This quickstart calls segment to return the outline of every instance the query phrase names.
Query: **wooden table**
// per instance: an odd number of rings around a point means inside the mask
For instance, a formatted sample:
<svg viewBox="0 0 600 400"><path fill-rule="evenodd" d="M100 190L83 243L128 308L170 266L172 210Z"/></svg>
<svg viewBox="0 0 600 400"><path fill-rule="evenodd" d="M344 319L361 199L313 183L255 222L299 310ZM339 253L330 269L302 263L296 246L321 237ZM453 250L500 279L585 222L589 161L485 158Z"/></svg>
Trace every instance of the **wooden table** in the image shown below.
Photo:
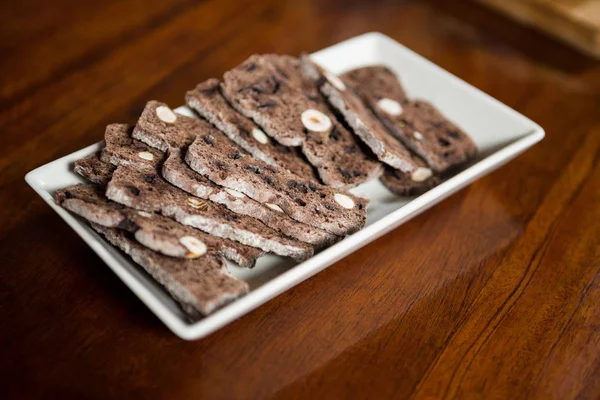
<svg viewBox="0 0 600 400"><path fill-rule="evenodd" d="M283 398L557 398L599 398L600 389L600 65L559 44L472 3L461 1L305 1L259 0L221 1L107 0L102 2L21 0L1 4L0 103L0 290L1 398ZM315 50L374 29L387 34L541 124L548 132L545 140L519 158L370 245L202 341L184 342L169 332L74 233L24 184L23 175L33 168L99 140L108 122L134 122L148 99L158 99L178 106L185 91L204 79L218 75L254 52L296 53Z"/></svg>

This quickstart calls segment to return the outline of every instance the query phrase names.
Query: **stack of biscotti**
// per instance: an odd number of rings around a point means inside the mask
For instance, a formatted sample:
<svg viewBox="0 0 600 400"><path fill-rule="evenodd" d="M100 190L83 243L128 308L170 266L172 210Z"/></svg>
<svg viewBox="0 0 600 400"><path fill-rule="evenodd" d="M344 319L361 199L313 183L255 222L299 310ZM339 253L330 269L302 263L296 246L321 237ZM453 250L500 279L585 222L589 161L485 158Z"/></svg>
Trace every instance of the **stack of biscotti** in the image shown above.
<svg viewBox="0 0 600 400"><path fill-rule="evenodd" d="M321 223L307 224L293 218L273 203L258 201L232 188L218 184L190 168L184 160L190 146L197 138L225 140L232 146L226 150L235 155L231 160L250 159L259 161L232 142L217 129L205 121L173 113L165 104L153 101L147 104L135 127L122 124L110 124L105 131L105 148L76 162L74 170L92 182L66 188L56 193L56 203L92 223L93 228L128 254L166 288L192 318L208 314L248 291L248 285L228 275L222 256L248 269L253 267L257 258L268 252L302 261L311 256L315 250L330 244L359 229L364 223L366 216L366 201L344 192L333 190L312 179L305 179L303 184L323 197ZM301 176L282 168L280 172L284 178L290 174L299 181ZM345 205L332 212L335 206L325 202L337 203L341 198ZM183 268L180 272L174 268L179 262ZM227 154L221 152L222 157L225 163ZM357 205L349 208L348 201Z"/></svg>
<svg viewBox="0 0 600 400"><path fill-rule="evenodd" d="M222 94L239 113L238 121L242 116L252 119L271 139L264 147L275 141L284 146L298 147L309 162L316 168L323 183L334 188L347 189L358 185L380 175L383 169L370 150L361 145L360 141L333 113L326 101L319 92L318 87L303 76L298 58L274 55L251 56L243 63L224 74L221 90ZM188 93L187 103L202 115L207 115L211 112L202 102L202 86Z"/></svg>
<svg viewBox="0 0 600 400"><path fill-rule="evenodd" d="M468 135L455 124L447 119L430 103L419 99L413 100L409 99L398 78L389 68L380 65L364 67L349 71L339 77L312 62L305 54L301 59L301 64L304 74L315 82L329 102L352 128L354 132L373 152L386 167L386 171L380 180L392 191L401 195L418 193L437 185L444 174L474 158L477 151L476 145Z"/></svg>
<svg viewBox="0 0 600 400"><path fill-rule="evenodd" d="M187 105L198 113L196 118L176 113L165 103L149 100L135 125L111 124L105 129L105 146L102 150L76 162L74 170L92 182L66 188L55 193L57 203L87 221L112 244L118 247L160 282L191 318L201 318L247 292L249 286L228 273L223 257L243 267L252 268L257 258L268 253L303 261L319 250L338 241L362 228L366 221L368 200L353 195L347 190L378 177L392 192L413 195L436 185L444 173L472 158L476 150L474 144L464 132L445 118L428 102L408 99L396 76L389 69L380 66L360 68L338 77L313 63L309 59L269 54L252 56L219 79L210 79L199 84L185 95Z"/></svg>

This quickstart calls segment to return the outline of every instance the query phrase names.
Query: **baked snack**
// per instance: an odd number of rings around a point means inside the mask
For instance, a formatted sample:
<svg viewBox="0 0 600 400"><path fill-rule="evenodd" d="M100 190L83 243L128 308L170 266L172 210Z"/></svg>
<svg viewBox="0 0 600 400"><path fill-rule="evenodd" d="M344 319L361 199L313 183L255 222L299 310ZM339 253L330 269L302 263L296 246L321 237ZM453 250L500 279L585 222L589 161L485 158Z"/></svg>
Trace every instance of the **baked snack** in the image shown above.
<svg viewBox="0 0 600 400"><path fill-rule="evenodd" d="M199 230L178 223L169 218L156 214L132 209L106 199L103 186L88 184L79 184L56 191L55 201L64 208L93 223L109 228L119 228L130 232L137 241L150 249L171 257L186 258L198 258L207 251L217 251L230 260L246 268L252 268L257 258L264 254L261 250L235 242L209 235Z"/></svg>
<svg viewBox="0 0 600 400"><path fill-rule="evenodd" d="M222 91L233 107L260 126L266 134L285 146L301 146L302 151L310 163L317 168L320 178L325 184L337 188L349 188L379 176L383 170L369 150L363 148L358 139L339 122L329 109L325 101L311 82L303 77L299 67L299 59L288 56L266 55L254 55L224 75Z"/></svg>
<svg viewBox="0 0 600 400"><path fill-rule="evenodd" d="M378 115L379 105L380 100L385 98L390 99L401 104L405 104L409 99L396 74L387 67L383 65L374 65L354 69L341 74L339 78L355 92L359 95L362 99L373 112ZM397 108L392 103L386 104L385 100L382 104L381 111L387 110L389 111Z"/></svg>
<svg viewBox="0 0 600 400"><path fill-rule="evenodd" d="M298 176L280 167L268 165L262 161L240 153L232 142L220 132L216 132L198 137L188 149L185 160L192 169L207 177L212 181L229 189L236 190L273 209L289 215L293 219L340 236L344 236L354 232L364 226L368 201L350 194L338 192L331 188Z"/></svg>
<svg viewBox="0 0 600 400"><path fill-rule="evenodd" d="M126 232L113 228L108 228L92 223L92 228L102 235L112 244L130 256L134 262L143 267L156 281L160 283L181 306L183 310L191 319L196 320L209 314L245 294L250 290L247 283L232 276L229 272L223 259L218 253L208 252L198 259L181 260L165 256L148 249L132 240Z"/></svg>
<svg viewBox="0 0 600 400"><path fill-rule="evenodd" d="M164 152L170 147L181 148L185 147L191 143L195 137L208 123L198 119L182 115L174 112L164 103L152 100L147 103L133 131L132 136L134 138Z"/></svg>
<svg viewBox="0 0 600 400"><path fill-rule="evenodd" d="M186 192L201 198L210 200L223 205L233 212L255 218L270 227L290 237L320 248L340 240L341 238L328 232L297 221L284 214L263 205L240 192L217 185L204 176L191 169L185 162L181 149L170 149L169 155L162 168L162 175L167 181Z"/></svg>
<svg viewBox="0 0 600 400"><path fill-rule="evenodd" d="M295 84L288 74L276 68L272 60L283 56L292 63L293 57L267 54L269 55L253 55L239 65L224 74L222 85L223 93L230 103L244 115L250 118L263 128L266 134L274 138L280 143L287 146L301 146L305 139L306 134L300 120L301 113L310 108L317 108L316 99L305 99L300 87Z"/></svg>
<svg viewBox="0 0 600 400"><path fill-rule="evenodd" d="M255 157L271 165L277 165L306 178L318 179L315 169L305 158L299 148L283 146L270 138L251 120L242 115L233 108L223 96L220 90L220 81L216 79L210 79L197 85L195 89L186 93L186 101L189 106L214 125L235 143Z"/></svg>
<svg viewBox="0 0 600 400"><path fill-rule="evenodd" d="M74 164L74 172L75 172L93 182L99 184L106 184L110 181L113 172L116 167L111 164L104 162L100 159L100 151L91 154L81 159L76 160Z"/></svg>
<svg viewBox="0 0 600 400"><path fill-rule="evenodd" d="M160 151L132 138L133 127L125 124L109 124L105 131L105 147L102 151L101 156L101 160L115 165L134 165L139 168L144 168L155 169L164 159L164 154Z"/></svg>
<svg viewBox="0 0 600 400"><path fill-rule="evenodd" d="M390 187L396 194L412 194L421 192L426 188L430 188L439 183L439 179L421 158L412 153L395 137L391 134L366 105L358 95L337 76L312 62L305 54L301 59L301 63L304 74L316 83L332 105L337 109L354 131L377 156L379 160L391 167L385 174L389 175L382 179L385 185Z"/></svg>
<svg viewBox="0 0 600 400"><path fill-rule="evenodd" d="M390 167L386 167L384 174L380 177L380 181L392 192L400 196L409 196L421 194L439 184L442 180L437 176L435 175L430 178L420 182L414 182L410 177L410 175Z"/></svg>
<svg viewBox="0 0 600 400"><path fill-rule="evenodd" d="M193 318L199 318L248 291L248 285L228 274L221 255L248 267L265 251L303 261L312 255L315 247L322 247L362 228L366 221L368 201L345 191L382 174L381 181L394 193L405 195L417 194L439 183L440 174L472 157L476 150L470 138L426 101L410 101L392 72L380 66L351 71L341 79L312 63L309 59L275 55L255 55L224 75L223 82L211 78L186 94L187 104L207 120L198 119L175 113L165 103L149 101L135 127L119 124L108 125L106 132L106 145L102 152L77 161L74 169L80 174L106 186L77 185L58 191L56 199L59 204L86 219L113 244L121 248L163 285Z"/></svg>
<svg viewBox="0 0 600 400"><path fill-rule="evenodd" d="M407 147L424 159L432 169L438 172L443 172L474 157L477 151L477 147L470 137L461 129L442 115L437 108L430 103L422 100L409 100L397 77L389 68L382 66L374 66L356 69L346 73L341 77L348 85L360 95L363 100L392 133Z"/></svg>
<svg viewBox="0 0 600 400"><path fill-rule="evenodd" d="M122 165L116 169L107 187L106 195L109 199L132 208L148 212L158 212L179 222L199 229L216 236L237 241L241 243L283 256L290 257L302 262L313 254L313 248L307 244L287 238L255 219L247 216L234 213L223 206L208 200L202 200L183 191L168 183L154 171L140 170L130 165Z"/></svg>
<svg viewBox="0 0 600 400"><path fill-rule="evenodd" d="M403 144L387 131L385 127L352 90L348 90L343 82L333 74L316 65L306 55L301 58L302 71L318 85L332 106L341 114L357 136L373 151L380 161L396 169L409 173L416 171L419 167L414 163L410 152Z"/></svg>
<svg viewBox="0 0 600 400"><path fill-rule="evenodd" d="M266 225L290 237L310 244L320 248L336 241L340 238L323 230L298 222L283 214L264 206L240 193L220 186L194 171L184 161L180 149L175 147L169 147L167 160L163 153L131 137L130 132L125 125L111 125L106 131L106 147L103 153L108 160L116 165L133 165L137 168L154 171L162 165L162 176L171 184L195 196L222 204L232 211L258 219ZM147 134L157 138L161 136L160 127L156 127L146 130ZM219 132L207 124L203 127L205 132Z"/></svg>

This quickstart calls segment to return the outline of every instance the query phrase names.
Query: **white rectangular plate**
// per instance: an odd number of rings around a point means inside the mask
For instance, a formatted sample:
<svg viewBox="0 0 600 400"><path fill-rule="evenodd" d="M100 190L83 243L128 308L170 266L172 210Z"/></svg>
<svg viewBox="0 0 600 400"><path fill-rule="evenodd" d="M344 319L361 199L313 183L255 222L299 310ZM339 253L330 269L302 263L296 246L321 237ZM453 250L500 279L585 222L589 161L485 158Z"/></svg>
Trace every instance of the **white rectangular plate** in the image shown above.
<svg viewBox="0 0 600 400"><path fill-rule="evenodd" d="M541 127L520 114L447 72L386 36L378 33L367 33L312 54L314 60L337 73L364 65L385 64L399 74L409 96L422 98L431 101L448 117L466 130L473 138L481 151L478 159L458 173L435 188L416 198L403 198L393 195L378 181L372 181L353 190L355 194L371 199L365 228L298 265L289 260L273 256L261 257L252 271L230 264L230 270L235 276L248 282L251 289L249 294L196 323L189 322L174 301L149 275L102 239L83 222L56 205L53 200L55 190L84 181L72 171L72 162L101 148L98 143L38 168L27 174L26 181L81 237L121 279L176 335L189 340L202 338L310 277L422 212L484 175L504 164L543 138L545 133ZM190 113L186 108L180 108L177 112Z"/></svg>

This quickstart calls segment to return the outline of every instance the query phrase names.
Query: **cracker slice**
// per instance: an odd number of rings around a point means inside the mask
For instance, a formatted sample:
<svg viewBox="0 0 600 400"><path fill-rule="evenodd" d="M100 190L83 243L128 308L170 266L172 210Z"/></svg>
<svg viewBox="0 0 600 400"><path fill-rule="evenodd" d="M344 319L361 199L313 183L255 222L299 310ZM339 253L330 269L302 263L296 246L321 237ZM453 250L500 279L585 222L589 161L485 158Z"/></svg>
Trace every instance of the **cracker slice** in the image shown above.
<svg viewBox="0 0 600 400"><path fill-rule="evenodd" d="M340 189L348 189L377 177L382 173L382 168L370 150L364 148L358 139L342 125L331 111L314 84L302 75L298 59L290 56L266 55L254 55L235 68L225 73L221 87L223 93L233 107L260 126L266 134L285 146L300 146L303 153L311 164L317 168L321 180L327 185Z"/></svg>
<svg viewBox="0 0 600 400"><path fill-rule="evenodd" d="M191 168L222 186L240 192L272 209L285 213L295 220L340 236L351 234L364 226L368 201L345 192L338 191L310 180L304 179L282 168L269 165L248 155L240 154L234 144L220 132L213 132L197 138L189 148L185 160Z"/></svg>
<svg viewBox="0 0 600 400"><path fill-rule="evenodd" d="M119 248L131 257L133 261L146 270L154 279L160 283L181 306L183 310L191 319L196 320L211 313L247 293L249 288L247 283L237 279L230 274L222 257L214 252L209 252L197 259L182 260L164 256L149 249L132 240L126 232L118 229L92 224L93 229L106 238L108 242Z"/></svg>
<svg viewBox="0 0 600 400"><path fill-rule="evenodd" d="M169 218L156 214L132 209L108 200L104 195L105 187L92 184L79 184L58 190L55 196L57 204L91 222L109 228L118 228L126 230L141 244L164 255L179 258L196 258L201 256L207 251L217 251L227 258L243 267L252 268L255 264L256 259L264 254L261 250L232 241L209 235L204 232L176 222Z"/></svg>
<svg viewBox="0 0 600 400"><path fill-rule="evenodd" d="M370 148L380 161L392 167L405 172L411 172L419 168L414 162L408 149L387 131L377 118L366 106L358 96L346 88L344 83L332 73L313 63L308 56L302 56L301 61L303 72L317 84L335 109L341 114L357 136ZM330 83L335 82L337 87Z"/></svg>
<svg viewBox="0 0 600 400"><path fill-rule="evenodd" d="M223 96L220 90L220 81L216 79L210 79L197 85L195 89L187 92L186 101L189 106L214 125L234 142L253 156L271 165L277 165L306 178L319 179L314 168L306 159L298 148L283 146L269 137L251 120L242 115L231 106Z"/></svg>
<svg viewBox="0 0 600 400"><path fill-rule="evenodd" d="M313 255L313 248L307 244L287 238L255 219L247 216L234 213L223 206L208 200L199 199L170 184L154 171L137 169L130 165L121 165L115 171L112 178L107 187L106 196L116 202L140 210L148 212L158 212L183 224L191 226L216 236L237 241L243 244L254 247L283 256L291 257L301 262Z"/></svg>
<svg viewBox="0 0 600 400"><path fill-rule="evenodd" d="M341 238L324 230L299 222L279 211L261 204L240 192L217 185L192 169L186 164L182 152L178 149L172 149L162 168L162 175L169 182L186 192L222 205L233 212L255 218L267 226L280 232L285 235L320 248L336 242ZM207 185L203 180L209 181L212 186Z"/></svg>
<svg viewBox="0 0 600 400"><path fill-rule="evenodd" d="M409 175L399 170L394 169L388 166L380 179L380 181L392 192L401 196L412 196L421 194L439 184L441 180L437 175L420 182L414 182Z"/></svg>
<svg viewBox="0 0 600 400"><path fill-rule="evenodd" d="M110 125L106 131L106 147L102 154L115 165L132 165L139 169L155 170L162 167L162 176L171 184L193 195L225 206L236 213L255 218L272 228L290 237L318 247L323 247L340 239L339 237L325 231L296 221L284 214L267 207L253 200L239 192L224 188L214 183L207 178L194 171L185 163L180 148L171 147L165 161L165 154L131 137L131 129L124 125ZM148 135L159 139L163 133L159 129L146 131ZM206 124L205 131L214 132L219 132ZM141 159L140 154L146 156Z"/></svg>
<svg viewBox="0 0 600 400"><path fill-rule="evenodd" d="M441 112L430 103L422 100L411 100L407 98L406 94L397 77L390 69L384 66L370 66L356 69L343 74L342 78L352 89L358 93L364 102L384 124L392 134L408 148L423 158L432 169L438 172L444 172L473 158L477 152L477 147L468 134L455 124L443 116Z"/></svg>
<svg viewBox="0 0 600 400"><path fill-rule="evenodd" d="M106 184L110 181L113 172L116 168L116 166L105 162L100 159L101 153L100 151L91 154L81 159L76 160L74 164L74 171L92 182L98 184Z"/></svg>

